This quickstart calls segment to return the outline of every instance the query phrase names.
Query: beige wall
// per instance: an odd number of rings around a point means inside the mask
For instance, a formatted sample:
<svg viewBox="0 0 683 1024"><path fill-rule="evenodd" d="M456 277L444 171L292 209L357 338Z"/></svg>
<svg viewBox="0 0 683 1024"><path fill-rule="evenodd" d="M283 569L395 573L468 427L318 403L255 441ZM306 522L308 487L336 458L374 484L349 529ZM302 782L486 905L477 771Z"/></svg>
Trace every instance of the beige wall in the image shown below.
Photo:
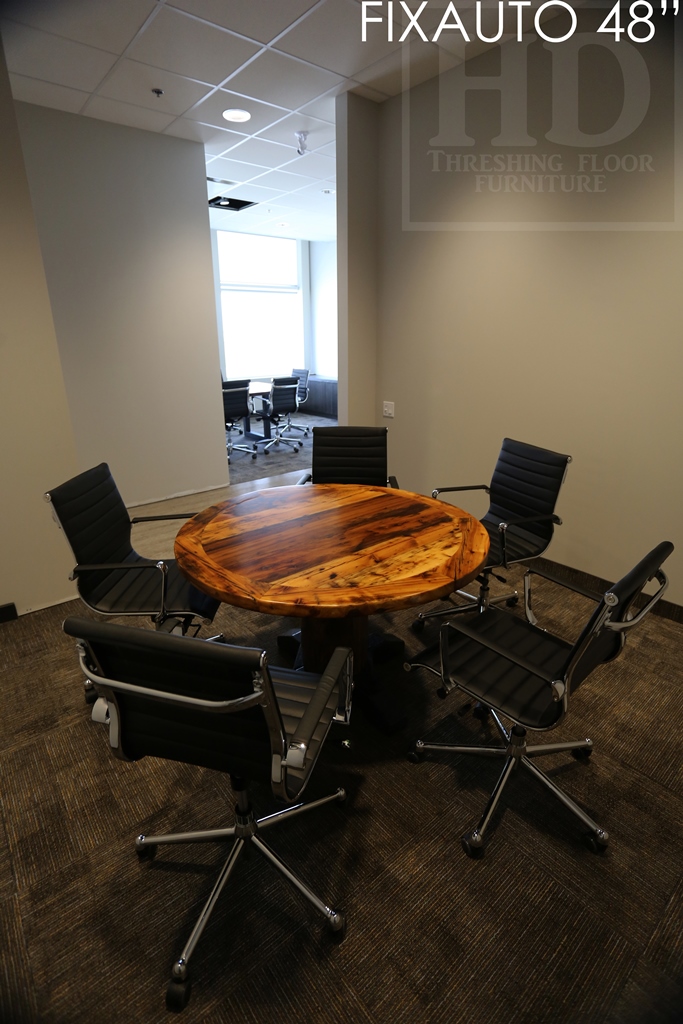
<svg viewBox="0 0 683 1024"><path fill-rule="evenodd" d="M678 549L666 565L672 581L667 597L683 604L682 476L680 471L682 358L680 338L680 269L683 264L683 237L680 232L631 231L403 230L402 221L403 160L401 146L401 97L379 106L379 206L376 421L390 424L390 467L402 486L428 494L434 486L487 482L504 435L567 453L573 457L558 508L564 520L548 553L552 559L607 578L616 578L658 541L670 538ZM453 196L447 175L434 175L420 182L432 216L442 210L444 222L452 216ZM433 115L436 81L412 91L411 125L421 125ZM380 420L382 399L396 402L395 420ZM363 307L351 291L349 322ZM480 514L486 506L469 496L462 503ZM641 198L635 185L629 200L637 211ZM351 210L356 202L352 184L346 201Z"/></svg>
<svg viewBox="0 0 683 1024"><path fill-rule="evenodd" d="M225 485L227 476L219 379L219 359L203 147L198 144L84 117L20 103L16 107L74 431L80 469L108 461L126 503L132 504ZM63 474L55 472L44 485L58 484Z"/></svg>
<svg viewBox="0 0 683 1024"><path fill-rule="evenodd" d="M15 603L19 614L63 600L74 592L68 580L72 561L42 495L47 487L71 476L76 470L76 455L41 254L30 198L4 56L0 45L0 278L0 540L0 604Z"/></svg>
<svg viewBox="0 0 683 1024"><path fill-rule="evenodd" d="M338 417L341 424L374 425L376 400L377 330L377 159L379 106L354 94L347 93L338 97L336 103L337 170L337 201L338 331Z"/></svg>

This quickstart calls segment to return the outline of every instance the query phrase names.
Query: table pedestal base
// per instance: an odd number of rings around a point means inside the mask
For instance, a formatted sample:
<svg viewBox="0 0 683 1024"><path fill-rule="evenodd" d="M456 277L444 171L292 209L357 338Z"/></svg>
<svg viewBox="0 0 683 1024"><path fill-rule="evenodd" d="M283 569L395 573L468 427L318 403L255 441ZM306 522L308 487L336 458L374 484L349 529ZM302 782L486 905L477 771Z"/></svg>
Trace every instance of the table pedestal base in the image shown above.
<svg viewBox="0 0 683 1024"><path fill-rule="evenodd" d="M320 673L324 670L335 648L339 646L349 647L353 650L354 660L354 676L358 676L366 668L368 659L368 616L357 615L340 618L328 618L306 617L301 620L301 651L304 670Z"/></svg>

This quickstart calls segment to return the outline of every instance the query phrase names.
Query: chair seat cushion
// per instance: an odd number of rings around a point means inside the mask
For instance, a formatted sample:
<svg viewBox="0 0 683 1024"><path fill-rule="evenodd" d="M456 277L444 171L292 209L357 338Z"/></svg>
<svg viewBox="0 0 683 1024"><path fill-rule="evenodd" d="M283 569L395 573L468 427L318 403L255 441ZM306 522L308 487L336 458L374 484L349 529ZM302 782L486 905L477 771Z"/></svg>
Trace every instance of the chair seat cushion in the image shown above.
<svg viewBox="0 0 683 1024"><path fill-rule="evenodd" d="M522 726L533 729L551 728L562 715L562 702L554 701L549 683L501 657L456 630L448 629L450 678L459 686L487 706L492 707ZM475 613L466 619L468 628L474 629L483 637L520 656L554 679L562 678L573 645L530 624L526 620L496 608L490 608L481 614Z"/></svg>
<svg viewBox="0 0 683 1024"><path fill-rule="evenodd" d="M519 527L509 527L506 532L506 554L508 562L522 561L527 558L539 556L547 547L551 538L545 538ZM501 537L498 520L494 522L485 517L481 520L490 537L490 546L486 566L500 566L503 560L502 556Z"/></svg>
<svg viewBox="0 0 683 1024"><path fill-rule="evenodd" d="M87 572L78 577L79 592L84 601L95 610L108 614L129 614L154 615L159 613L162 579L161 570L153 568L135 568L135 562L140 558L136 555L131 561L131 568L127 570L114 570L102 572ZM186 580L173 559L165 559L168 568L166 598L166 610L169 615L194 614L212 621L220 602L202 593Z"/></svg>

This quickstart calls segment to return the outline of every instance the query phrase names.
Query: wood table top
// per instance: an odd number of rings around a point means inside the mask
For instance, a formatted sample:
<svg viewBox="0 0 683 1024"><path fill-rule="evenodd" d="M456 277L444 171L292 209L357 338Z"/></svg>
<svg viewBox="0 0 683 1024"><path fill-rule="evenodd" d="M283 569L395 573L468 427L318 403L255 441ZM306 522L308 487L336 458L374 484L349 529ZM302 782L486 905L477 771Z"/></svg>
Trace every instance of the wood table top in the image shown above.
<svg viewBox="0 0 683 1024"><path fill-rule="evenodd" d="M175 555L180 569L198 588L225 603L272 614L337 618L407 607L445 596L473 579L486 560L489 543L488 533L476 518L450 504L403 490L386 487L328 484L281 487L250 492L207 508L180 528L175 544Z"/></svg>

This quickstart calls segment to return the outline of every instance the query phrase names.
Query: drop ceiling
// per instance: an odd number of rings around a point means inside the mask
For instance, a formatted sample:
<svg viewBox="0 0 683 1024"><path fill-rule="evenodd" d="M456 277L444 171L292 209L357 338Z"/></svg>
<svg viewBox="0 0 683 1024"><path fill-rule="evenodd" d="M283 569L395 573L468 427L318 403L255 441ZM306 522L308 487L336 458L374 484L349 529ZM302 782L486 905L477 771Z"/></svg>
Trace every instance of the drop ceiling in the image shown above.
<svg viewBox="0 0 683 1024"><path fill-rule="evenodd" d="M464 42L458 33L445 33L437 46L429 42L411 46L387 39L386 25L369 26L367 42L361 40L361 1L353 0L5 0L0 27L14 99L203 143L207 172L207 199L222 194L256 203L239 213L210 209L213 227L317 240L334 239L336 231L335 97L350 90L379 103L402 91L404 62L409 61L411 85L421 82L464 60ZM430 38L447 4L446 0L431 0L420 21ZM246 108L252 115L247 123L229 124L221 114L228 107ZM307 132L305 155L297 154L297 132ZM406 21L397 2L399 24Z"/></svg>

